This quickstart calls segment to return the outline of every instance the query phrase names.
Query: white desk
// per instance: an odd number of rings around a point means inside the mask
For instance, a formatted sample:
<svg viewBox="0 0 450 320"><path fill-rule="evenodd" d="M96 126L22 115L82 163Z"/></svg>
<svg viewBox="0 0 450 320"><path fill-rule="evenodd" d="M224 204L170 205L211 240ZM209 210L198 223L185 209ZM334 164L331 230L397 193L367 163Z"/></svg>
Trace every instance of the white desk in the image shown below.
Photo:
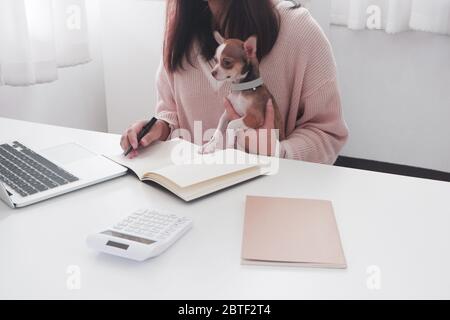
<svg viewBox="0 0 450 320"><path fill-rule="evenodd" d="M330 298L450 298L450 183L439 182L293 161L282 161L280 173L276 176L264 177L189 204L184 203L165 191L142 183L132 176L127 176L19 210L12 210L0 202L0 298L56 298L69 299L88 298L187 299L276 299ZM333 200L336 215L348 264L348 270L333 270L298 268L240 266L240 252L245 198L246 194L326 199ZM163 255L154 260L138 263L94 252L86 247L85 239L88 234L116 222L136 208L148 206L155 204L194 218L195 224L193 229ZM15 139L25 142L37 141L43 146L61 142L76 141L98 152L119 152L119 136L36 124L0 118L0 138ZM69 290L66 283L69 276L66 272L69 265L79 266L81 273L81 289ZM381 289L371 290L365 285L368 278L367 267L377 265L381 271Z"/></svg>

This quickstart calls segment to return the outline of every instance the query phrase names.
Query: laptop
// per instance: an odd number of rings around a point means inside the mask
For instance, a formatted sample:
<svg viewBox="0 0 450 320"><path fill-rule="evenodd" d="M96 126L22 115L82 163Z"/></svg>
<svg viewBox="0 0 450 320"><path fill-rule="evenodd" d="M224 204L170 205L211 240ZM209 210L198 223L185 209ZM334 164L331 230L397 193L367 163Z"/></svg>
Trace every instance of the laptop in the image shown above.
<svg viewBox="0 0 450 320"><path fill-rule="evenodd" d="M26 206L76 190L115 178L126 174L127 169L104 157L93 152L76 143L70 143L59 145L41 150L33 150L32 146L28 146L16 141L0 143L0 197L10 208L17 208Z"/></svg>

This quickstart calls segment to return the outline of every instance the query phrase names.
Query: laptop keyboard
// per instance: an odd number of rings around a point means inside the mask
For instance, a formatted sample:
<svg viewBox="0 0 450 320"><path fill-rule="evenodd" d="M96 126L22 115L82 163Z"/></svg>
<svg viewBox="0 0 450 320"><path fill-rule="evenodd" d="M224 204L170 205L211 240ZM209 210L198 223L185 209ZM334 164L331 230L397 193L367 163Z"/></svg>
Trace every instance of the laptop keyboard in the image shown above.
<svg viewBox="0 0 450 320"><path fill-rule="evenodd" d="M18 142L14 142L11 144L0 144L0 180L23 197L31 195L74 182L80 180L78 178Z"/></svg>

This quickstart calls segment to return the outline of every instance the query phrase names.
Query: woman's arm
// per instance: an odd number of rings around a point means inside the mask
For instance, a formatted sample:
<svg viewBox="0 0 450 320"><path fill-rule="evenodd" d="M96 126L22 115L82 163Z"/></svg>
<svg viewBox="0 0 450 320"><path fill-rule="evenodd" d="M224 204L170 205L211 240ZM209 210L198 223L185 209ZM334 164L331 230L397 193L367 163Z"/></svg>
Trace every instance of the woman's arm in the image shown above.
<svg viewBox="0 0 450 320"><path fill-rule="evenodd" d="M328 164L333 164L336 160L338 154L348 137L348 130L342 118L336 80L325 83L319 90L304 98L307 111L298 122L296 129L291 133L287 139L281 142L281 148L279 156L283 158ZM267 108L265 123L262 129L266 129L267 136L257 133L252 136L259 137L265 137L264 141L259 141L253 148L248 146L245 139L245 133L239 131L238 138L238 143L241 149L251 153L269 155L274 155L275 145L275 141L271 135L271 130L275 128L273 108L269 100ZM240 117L235 111L229 101L225 101L225 107L230 119L239 119ZM258 149L265 145L263 153Z"/></svg>
<svg viewBox="0 0 450 320"><path fill-rule="evenodd" d="M176 103L174 98L173 81L173 74L167 72L162 61L161 60L156 76L157 101L156 110L156 117L160 120L162 120L169 124L172 129L179 128Z"/></svg>
<svg viewBox="0 0 450 320"><path fill-rule="evenodd" d="M281 142L281 157L298 160L328 164L334 164L338 155L348 138L348 129L342 117L342 111L339 92L336 79L331 79L309 95L302 98L302 104L301 109L305 111L302 116L298 119L296 128L285 140Z"/></svg>
<svg viewBox="0 0 450 320"><path fill-rule="evenodd" d="M297 114L291 114L291 119L295 119L295 126L287 135L287 139L281 143L281 157L318 163L333 164L348 138L348 130L342 115L342 109L340 95L338 86L336 65L331 46L328 40L318 24L309 13L303 14L298 10L300 16L295 16L295 12L291 14L291 22L294 46L293 50L301 53L294 60L297 67L291 101L291 108L299 109Z"/></svg>

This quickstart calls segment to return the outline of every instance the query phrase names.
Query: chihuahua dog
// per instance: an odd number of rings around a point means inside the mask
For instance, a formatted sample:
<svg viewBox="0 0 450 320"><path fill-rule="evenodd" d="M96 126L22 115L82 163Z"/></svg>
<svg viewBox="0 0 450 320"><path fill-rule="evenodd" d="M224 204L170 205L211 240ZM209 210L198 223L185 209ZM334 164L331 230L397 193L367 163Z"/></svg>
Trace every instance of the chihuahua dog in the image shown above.
<svg viewBox="0 0 450 320"><path fill-rule="evenodd" d="M230 81L232 84L232 90L228 97L235 110L241 117L240 119L229 121L227 112L224 112L221 117L217 128L213 136L209 142L202 147L202 153L211 153L215 151L220 140L227 133L226 148L233 148L235 143L236 132L240 130L244 130L252 128L257 129L263 126L265 122L266 108L270 98L274 107L275 117L275 129L279 129L280 135L280 141L284 138L281 132L281 114L274 98L262 81L259 70L259 63L257 57L257 38L254 36L249 37L245 42L237 39L224 39L218 32L214 32L214 36L219 45L216 51L215 58L216 64L212 71L212 76L219 81Z"/></svg>

